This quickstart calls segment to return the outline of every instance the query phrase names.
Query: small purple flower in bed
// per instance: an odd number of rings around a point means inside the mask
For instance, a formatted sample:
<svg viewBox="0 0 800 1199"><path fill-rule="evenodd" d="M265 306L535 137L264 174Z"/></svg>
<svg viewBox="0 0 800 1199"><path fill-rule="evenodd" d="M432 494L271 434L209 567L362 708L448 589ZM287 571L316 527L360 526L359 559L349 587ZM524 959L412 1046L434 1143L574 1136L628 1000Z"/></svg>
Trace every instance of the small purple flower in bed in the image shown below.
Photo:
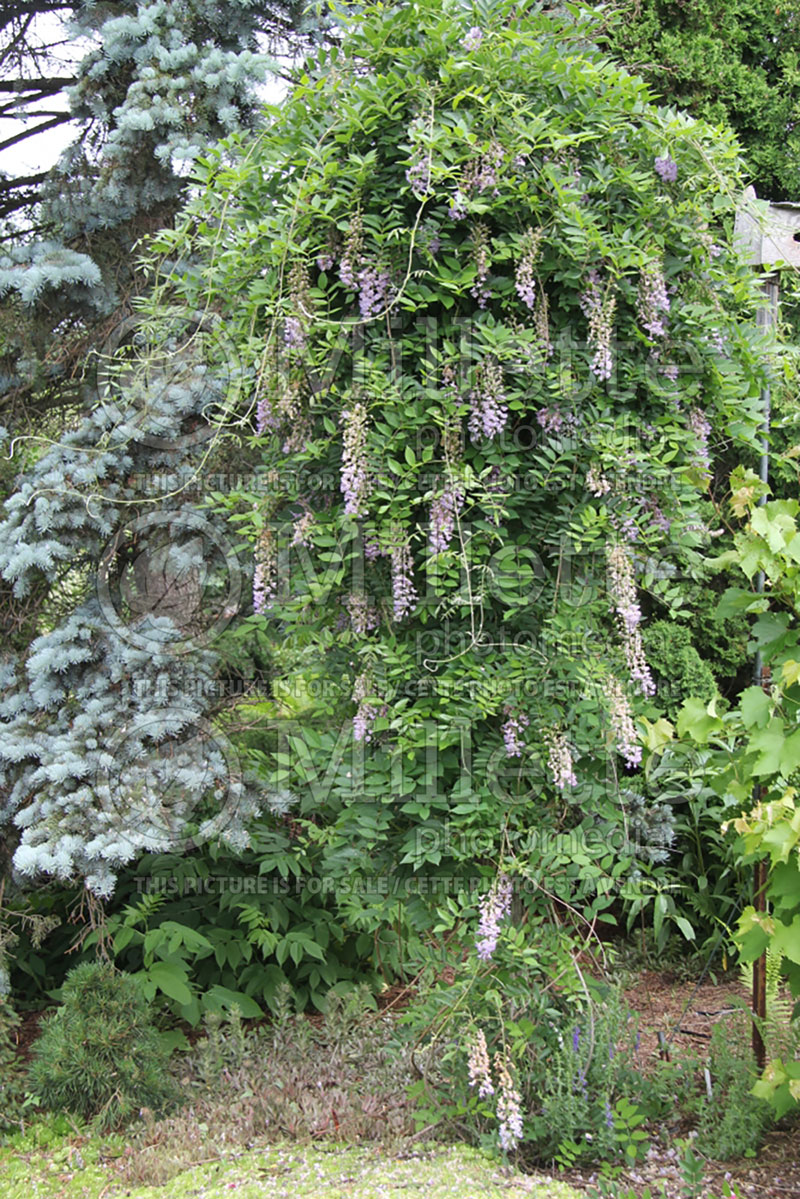
<svg viewBox="0 0 800 1199"><path fill-rule="evenodd" d="M654 161L654 169L661 179L667 182L674 182L677 178L677 163L668 155L661 157L656 157Z"/></svg>

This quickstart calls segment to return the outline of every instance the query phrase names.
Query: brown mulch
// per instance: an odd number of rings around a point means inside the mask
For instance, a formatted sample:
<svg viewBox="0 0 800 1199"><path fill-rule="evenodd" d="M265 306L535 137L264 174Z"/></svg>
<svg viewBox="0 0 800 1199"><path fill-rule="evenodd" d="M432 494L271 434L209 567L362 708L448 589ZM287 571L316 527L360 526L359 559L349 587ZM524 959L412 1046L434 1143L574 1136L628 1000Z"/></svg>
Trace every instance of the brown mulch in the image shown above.
<svg viewBox="0 0 800 1199"><path fill-rule="evenodd" d="M27 1063L30 1059L33 1044L39 1036L42 1019L46 1014L46 1010L39 1010L20 1013L20 1022L12 1032L11 1037L19 1058L23 1063Z"/></svg>
<svg viewBox="0 0 800 1199"><path fill-rule="evenodd" d="M739 980L738 972L720 973L717 982L706 980L701 983L679 980L670 971L646 970L638 975L636 983L625 990L626 1003L638 1014L640 1034L639 1052L643 1070L653 1067L666 1052L672 1061L687 1053L706 1059L714 1024L720 1020L730 1020L743 1003L749 1008L751 995ZM800 1130L784 1122L768 1133L757 1159L740 1158L727 1162L707 1162L704 1195L709 1199L722 1199L724 1182L734 1187L737 1199L800 1199ZM641 1198L649 1186L652 1196L660 1196L662 1182L668 1199L680 1199L682 1182L675 1150L653 1145L646 1162L625 1174L619 1182ZM596 1178L588 1172L573 1171L562 1176L579 1189L589 1188ZM742 1017L731 1021L732 1036L737 1025L741 1036ZM685 1137L690 1128L677 1129L677 1135Z"/></svg>
<svg viewBox="0 0 800 1199"><path fill-rule="evenodd" d="M645 1059L656 1058L664 1051L673 1057L682 1050L693 1050L704 1057L715 1023L744 1004L749 1006L750 996L735 972L727 977L723 973L717 983L707 980L698 985L694 982L680 982L668 971L648 970L640 974L635 985L626 990L625 997L628 1005L639 1014L641 1035L640 1048ZM659 1044L659 1032L667 1044L662 1051Z"/></svg>

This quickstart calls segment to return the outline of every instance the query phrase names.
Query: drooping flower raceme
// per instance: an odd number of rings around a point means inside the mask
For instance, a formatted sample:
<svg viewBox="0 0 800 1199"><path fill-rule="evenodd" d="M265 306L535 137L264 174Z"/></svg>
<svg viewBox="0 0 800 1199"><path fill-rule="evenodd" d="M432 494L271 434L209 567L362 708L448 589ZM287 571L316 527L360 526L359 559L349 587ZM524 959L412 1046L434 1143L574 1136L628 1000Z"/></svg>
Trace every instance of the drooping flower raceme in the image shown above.
<svg viewBox="0 0 800 1199"><path fill-rule="evenodd" d="M363 593L352 593L347 596L345 603L349 618L351 628L355 635L363 637L378 627L379 623L378 615L374 607Z"/></svg>
<svg viewBox="0 0 800 1199"><path fill-rule="evenodd" d="M292 537L289 544L290 548L299 547L308 547L311 543L310 541L311 531L314 525L314 515L310 512L306 512L293 522L293 528Z"/></svg>
<svg viewBox="0 0 800 1199"><path fill-rule="evenodd" d="M637 304L637 314L642 327L653 337L663 337L666 332L665 318L670 309L670 303L661 263L657 261L651 261L640 270Z"/></svg>
<svg viewBox="0 0 800 1199"><path fill-rule="evenodd" d="M483 32L480 27L474 26L469 28L461 41L462 46L468 53L480 47L483 37Z"/></svg>
<svg viewBox="0 0 800 1199"><path fill-rule="evenodd" d="M253 609L256 614L263 614L269 607L277 592L277 549L274 535L271 529L267 528L260 533L256 544L255 565L253 583Z"/></svg>
<svg viewBox="0 0 800 1199"><path fill-rule="evenodd" d="M549 301L543 286L538 283L533 315L534 328L537 335L539 353L543 361L551 357L554 351L554 346L550 339Z"/></svg>
<svg viewBox="0 0 800 1199"><path fill-rule="evenodd" d="M470 413L468 424L471 440L476 443L483 439L490 439L500 434L505 428L508 418L508 409L505 403L502 369L497 361L490 358L476 370L476 384L470 395Z"/></svg>
<svg viewBox="0 0 800 1199"><path fill-rule="evenodd" d="M560 790L577 785L577 778L574 772L571 750L564 733L556 728L544 730L543 737L548 749L548 766L555 786Z"/></svg>
<svg viewBox="0 0 800 1199"><path fill-rule="evenodd" d="M711 430L711 426L704 411L700 408L694 407L688 412L687 423L697 442L696 462L705 470L709 472L711 461L708 445Z"/></svg>
<svg viewBox="0 0 800 1199"><path fill-rule="evenodd" d="M440 495L432 501L430 512L429 546L432 554L439 554L447 550L454 534L456 517L461 508L464 496L456 484L448 483Z"/></svg>
<svg viewBox="0 0 800 1199"><path fill-rule="evenodd" d="M516 267L515 287L518 294L523 303L533 311L535 307L538 288L534 270L544 230L540 228L536 229L529 228L526 232L522 244L522 252Z"/></svg>
<svg viewBox="0 0 800 1199"><path fill-rule="evenodd" d="M521 1097L512 1080L506 1058L499 1053L494 1056L498 1085L497 1112L499 1142L502 1149L507 1152L514 1149L523 1138L523 1123L521 1107Z"/></svg>
<svg viewBox="0 0 800 1199"><path fill-rule="evenodd" d="M290 271L289 282L290 303L292 311L287 317L284 324L284 344L289 352L300 352L305 349L307 341L307 326L311 312L312 304L309 289L308 271L304 263L295 263Z"/></svg>
<svg viewBox="0 0 800 1199"><path fill-rule="evenodd" d="M385 309L390 279L387 272L374 266L366 265L359 270L358 275L359 299L359 308L361 316L365 320L371 319L379 315Z"/></svg>
<svg viewBox="0 0 800 1199"><path fill-rule="evenodd" d="M616 613L631 680L647 696L655 694L655 686L644 653L640 632L641 612L637 598L633 567L627 548L621 542L606 548L608 588Z"/></svg>
<svg viewBox="0 0 800 1199"><path fill-rule="evenodd" d="M588 491L597 498L599 498L611 491L611 484L607 478L603 475L599 467L593 465L588 468L585 480L585 485Z"/></svg>
<svg viewBox="0 0 800 1199"><path fill-rule="evenodd" d="M357 710L353 718L353 736L355 741L368 743L371 739L371 732L377 713L375 706L366 702L366 697L371 694L372 682L369 672L363 672L356 678L353 690L352 700L357 706Z"/></svg>
<svg viewBox="0 0 800 1199"><path fill-rule="evenodd" d="M343 411L340 419L344 426L340 489L344 497L344 510L347 515L355 517L364 515L366 501L370 491L366 455L367 413L365 406L361 402L357 402L349 409Z"/></svg>
<svg viewBox="0 0 800 1199"><path fill-rule="evenodd" d="M413 146L412 160L405 172L406 179L415 197L420 200L430 193L430 150L425 144L425 122L420 117L411 122L409 136Z"/></svg>
<svg viewBox="0 0 800 1199"><path fill-rule="evenodd" d="M468 1061L469 1086L478 1086L478 1097L487 1098L494 1094L494 1088L491 1077L490 1064L484 1030L479 1029L470 1045Z"/></svg>
<svg viewBox="0 0 800 1199"><path fill-rule="evenodd" d="M465 220L467 213L467 198L461 189L457 189L454 193L449 204L449 214L452 220L456 221Z"/></svg>
<svg viewBox="0 0 800 1199"><path fill-rule="evenodd" d="M393 617L395 622L399 622L412 612L417 602L417 595L413 579L413 566L410 549L407 541L404 540L392 548L391 555L392 588L393 598Z"/></svg>
<svg viewBox="0 0 800 1199"><path fill-rule="evenodd" d="M351 220L340 261L339 276L343 285L352 291L358 290L358 274L362 264L362 248L363 240L360 214L356 214Z"/></svg>
<svg viewBox="0 0 800 1199"><path fill-rule="evenodd" d="M599 272L593 269L588 272L586 287L579 298L580 306L589 323L588 340L589 346L593 351L593 357L590 369L599 381L610 380L613 364L611 346L616 297L610 283L601 284Z"/></svg>
<svg viewBox="0 0 800 1199"><path fill-rule="evenodd" d="M476 300L480 308L485 308L491 296L491 290L488 284L489 264L489 235L486 226L477 223L472 230L473 250L473 259L476 270L476 278L471 290L471 294Z"/></svg>
<svg viewBox="0 0 800 1199"><path fill-rule="evenodd" d="M628 767L634 767L640 764L642 757L642 748L637 736L630 705L618 680L613 676L608 676L607 693L609 704L609 712L612 730L617 750L625 759Z"/></svg>
<svg viewBox="0 0 800 1199"><path fill-rule="evenodd" d="M507 709L508 716L502 728L504 742L507 757L518 757L522 755L525 744L522 738L522 732L529 724L529 717L523 712L512 713Z"/></svg>
<svg viewBox="0 0 800 1199"><path fill-rule="evenodd" d="M510 912L512 896L512 885L510 879L502 873L494 881L489 891L480 906L478 933L476 945L478 958L485 962L491 960L496 948L500 932L500 923Z"/></svg>
<svg viewBox="0 0 800 1199"><path fill-rule="evenodd" d="M678 172L677 163L668 155L654 158L654 169L661 179L667 182L672 182L676 181Z"/></svg>

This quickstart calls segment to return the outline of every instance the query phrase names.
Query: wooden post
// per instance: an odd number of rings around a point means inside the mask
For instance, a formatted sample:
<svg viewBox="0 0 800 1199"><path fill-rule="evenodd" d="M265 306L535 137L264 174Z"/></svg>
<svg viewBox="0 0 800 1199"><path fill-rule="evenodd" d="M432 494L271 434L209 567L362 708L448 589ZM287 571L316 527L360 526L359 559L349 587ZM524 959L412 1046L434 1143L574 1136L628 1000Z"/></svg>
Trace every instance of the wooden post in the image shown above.
<svg viewBox="0 0 800 1199"><path fill-rule="evenodd" d="M748 188L736 217L735 235L740 247L748 256L751 264L762 269L783 262L800 267L800 226L800 204L772 204L757 200L754 188ZM762 1031L766 1017L766 951L753 964L752 1008L754 1016L752 1035L752 1047L759 1069L764 1071L766 1054ZM772 275L764 281L765 303L757 312L757 326L767 332L777 323L779 288L777 275ZM761 396L764 421L759 475L764 484L768 482L770 412L771 404L770 388L766 385ZM767 873L766 862L756 863L754 874L754 906L757 911L766 911L766 893ZM754 660L753 685L769 690L769 671L763 667L760 650ZM763 572L759 572L756 581L756 592L763 593L765 580ZM755 804L762 798L762 788L756 786L753 794ZM766 495L758 503L766 504Z"/></svg>

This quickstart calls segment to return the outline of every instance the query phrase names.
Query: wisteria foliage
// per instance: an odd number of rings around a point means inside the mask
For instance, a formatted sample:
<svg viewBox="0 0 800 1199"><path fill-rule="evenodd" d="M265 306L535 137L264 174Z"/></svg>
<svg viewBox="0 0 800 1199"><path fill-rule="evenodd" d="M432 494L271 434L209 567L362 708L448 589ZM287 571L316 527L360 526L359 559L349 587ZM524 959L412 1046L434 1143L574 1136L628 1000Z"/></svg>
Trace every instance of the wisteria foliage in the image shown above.
<svg viewBox="0 0 800 1199"><path fill-rule="evenodd" d="M249 400L257 449L276 486L266 502L248 494L257 563L267 520L282 578L263 625L297 679L328 680L341 702L307 703L308 738L293 730L295 753L261 758L271 781L307 791L305 811L326 833L331 872L345 871L355 844L386 870L475 871L469 840L445 833L451 824L490 830L491 845L476 866L492 878L521 829L566 823L590 833L624 822L623 779L638 772L652 749L645 732L662 717L640 633L650 614L672 615L675 575L710 539L704 508L719 444L755 445L761 372L751 318L757 299L750 273L725 240L739 184L737 148L717 130L656 106L642 84L593 54L571 18L500 2L482 17L444 1L343 15L343 43L311 57L296 88L258 144L235 138L204 169L203 188L181 224L159 241L163 254L195 255L199 270L172 286L192 306L204 295L220 305L255 381ZM291 569L295 522L309 512L303 569ZM343 743L359 747L358 768L332 765Z"/></svg>

